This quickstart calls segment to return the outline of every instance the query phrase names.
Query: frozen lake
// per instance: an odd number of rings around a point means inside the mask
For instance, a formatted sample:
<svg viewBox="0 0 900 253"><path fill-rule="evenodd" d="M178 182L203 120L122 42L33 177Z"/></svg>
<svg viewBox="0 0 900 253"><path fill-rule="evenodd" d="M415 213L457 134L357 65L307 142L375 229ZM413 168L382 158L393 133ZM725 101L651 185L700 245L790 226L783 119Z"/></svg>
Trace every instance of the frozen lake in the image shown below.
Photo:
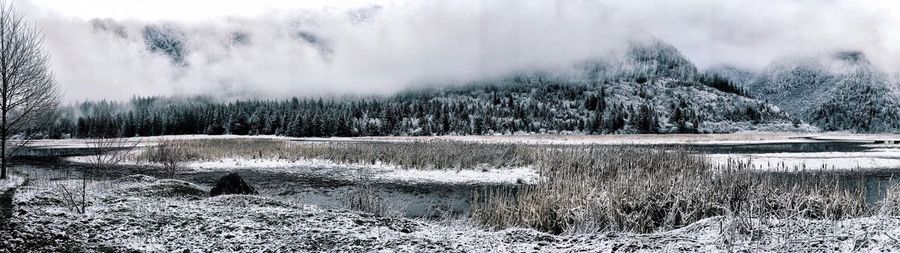
<svg viewBox="0 0 900 253"><path fill-rule="evenodd" d="M784 171L811 170L849 170L890 171L900 169L900 144L876 144L872 141L821 141L819 142L795 143L756 143L717 145L690 145L706 154L713 162L720 163L731 161L738 161L751 164L754 168L762 170Z"/></svg>

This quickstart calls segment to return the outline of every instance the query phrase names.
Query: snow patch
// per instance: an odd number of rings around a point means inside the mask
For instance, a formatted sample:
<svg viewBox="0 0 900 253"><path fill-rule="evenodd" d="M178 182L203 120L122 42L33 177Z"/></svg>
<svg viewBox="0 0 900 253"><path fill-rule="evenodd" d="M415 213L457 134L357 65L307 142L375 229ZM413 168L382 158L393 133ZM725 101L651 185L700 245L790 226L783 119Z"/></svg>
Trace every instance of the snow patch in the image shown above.
<svg viewBox="0 0 900 253"><path fill-rule="evenodd" d="M455 184L499 184L534 183L538 177L536 171L530 167L495 169L459 169L449 170L427 169L408 169L393 165L379 163L373 164L342 164L320 159L286 160L242 159L236 158L229 158L217 161L197 162L190 162L185 166L196 171L212 171L242 169L255 169L293 173L308 173L341 178L351 180L361 179L394 182L421 183L425 182Z"/></svg>
<svg viewBox="0 0 900 253"><path fill-rule="evenodd" d="M22 185L24 182L24 178L16 175L8 175L7 179L0 179L0 192L4 192L10 189L15 188Z"/></svg>
<svg viewBox="0 0 900 253"><path fill-rule="evenodd" d="M713 163L720 164L725 164L731 162L739 162L752 165L754 169L776 171L809 170L850 170L865 169L869 170L878 169L896 169L900 168L900 148L879 148L864 152L833 152L787 153L743 154L714 154L706 155Z"/></svg>

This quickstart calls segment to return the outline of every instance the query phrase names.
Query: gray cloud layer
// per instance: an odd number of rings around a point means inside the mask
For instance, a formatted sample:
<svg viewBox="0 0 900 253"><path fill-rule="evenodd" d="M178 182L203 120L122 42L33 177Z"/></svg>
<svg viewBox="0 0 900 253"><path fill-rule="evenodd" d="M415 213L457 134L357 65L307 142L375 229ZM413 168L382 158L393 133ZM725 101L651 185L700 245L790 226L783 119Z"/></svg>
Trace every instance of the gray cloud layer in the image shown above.
<svg viewBox="0 0 900 253"><path fill-rule="evenodd" d="M748 0L726 1L698 0L676 1L654 0L617 1L610 0L492 1L440 1L424 0L405 4L349 10L273 12L256 18L222 18L216 21L181 23L151 23L158 27L169 27L184 43L184 59L179 63L163 54L148 49L143 34L148 22L137 20L79 20L41 12L33 16L46 33L46 44L53 57L53 67L69 101L104 98L127 98L133 95L174 95L221 94L236 96L282 97L350 93L389 93L416 85L459 83L533 69L564 69L575 62L594 57L610 57L622 51L628 42L657 38L675 46L702 68L719 64L730 64L757 70L778 57L815 54L837 50L861 50L868 54L874 63L891 72L900 69L900 30L893 27L900 22L900 7L891 1L805 1Z"/></svg>

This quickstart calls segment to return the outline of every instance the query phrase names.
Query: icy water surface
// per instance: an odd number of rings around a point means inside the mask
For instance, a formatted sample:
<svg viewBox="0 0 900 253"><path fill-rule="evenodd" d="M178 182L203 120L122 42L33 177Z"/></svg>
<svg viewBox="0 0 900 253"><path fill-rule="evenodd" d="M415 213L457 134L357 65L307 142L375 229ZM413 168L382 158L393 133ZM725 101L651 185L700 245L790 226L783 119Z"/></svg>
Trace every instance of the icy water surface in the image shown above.
<svg viewBox="0 0 900 253"><path fill-rule="evenodd" d="M690 148L708 156L713 162L721 164L736 161L751 164L754 168L787 177L794 177L799 173L813 171L824 171L838 179L842 185L849 189L862 190L866 197L867 202L874 203L882 199L887 188L900 182L900 144L886 144L894 141L877 142L873 141L822 141L809 143L768 143L689 145Z"/></svg>
<svg viewBox="0 0 900 253"><path fill-rule="evenodd" d="M755 143L741 144L721 144L687 145L691 148L706 155L715 163L725 163L731 161L738 161L751 164L757 169L775 171L820 170L877 171L900 171L900 144L877 144L873 141L864 142L860 141L821 141L823 142L799 143L773 143L759 144Z"/></svg>

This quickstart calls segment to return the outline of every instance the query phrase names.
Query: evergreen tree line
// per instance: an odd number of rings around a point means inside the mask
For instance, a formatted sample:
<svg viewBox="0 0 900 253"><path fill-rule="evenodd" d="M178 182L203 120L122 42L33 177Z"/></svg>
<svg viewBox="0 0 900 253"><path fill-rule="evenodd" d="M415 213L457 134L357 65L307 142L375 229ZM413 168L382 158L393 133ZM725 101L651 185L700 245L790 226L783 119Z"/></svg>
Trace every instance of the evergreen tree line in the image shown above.
<svg viewBox="0 0 900 253"><path fill-rule="evenodd" d="M718 75L699 75L698 78L700 83L702 83L717 90L729 93L736 94L741 96L750 97L749 92L745 88L737 86L730 81L728 79Z"/></svg>
<svg viewBox="0 0 900 253"><path fill-rule="evenodd" d="M590 134L623 133L690 133L698 131L707 114L702 107L684 99L668 101L656 99L639 89L636 99L623 99L621 94L614 95L607 91L608 83L576 84L549 84L540 82L520 82L514 85L473 85L461 87L410 91L387 97L303 98L236 101L224 103L210 98L189 98L136 97L127 102L84 102L61 109L60 117L46 130L50 138L74 137L79 138L102 136L145 136L191 134L277 135L301 137L418 135L469 135L527 133L549 133L572 132ZM764 106L751 106L727 111L718 111L728 120L762 122L768 119L781 119L783 115L768 112Z"/></svg>

